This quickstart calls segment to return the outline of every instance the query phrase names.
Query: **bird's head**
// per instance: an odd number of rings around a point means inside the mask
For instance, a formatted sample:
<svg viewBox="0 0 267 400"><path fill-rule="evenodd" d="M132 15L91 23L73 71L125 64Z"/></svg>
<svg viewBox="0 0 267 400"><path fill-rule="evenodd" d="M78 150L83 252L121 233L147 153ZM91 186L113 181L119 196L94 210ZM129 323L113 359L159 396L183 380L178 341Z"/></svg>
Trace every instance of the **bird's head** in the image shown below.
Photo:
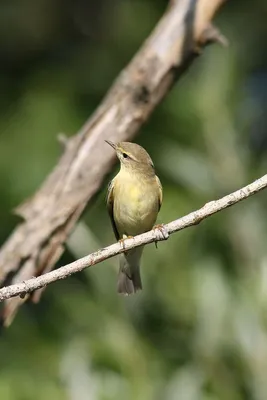
<svg viewBox="0 0 267 400"><path fill-rule="evenodd" d="M154 172L154 166L151 158L145 149L139 145L135 143L127 142L120 142L116 144L106 139L106 141L109 145L115 149L117 156L120 161L122 167L134 169L141 171L141 170L145 170L149 172Z"/></svg>

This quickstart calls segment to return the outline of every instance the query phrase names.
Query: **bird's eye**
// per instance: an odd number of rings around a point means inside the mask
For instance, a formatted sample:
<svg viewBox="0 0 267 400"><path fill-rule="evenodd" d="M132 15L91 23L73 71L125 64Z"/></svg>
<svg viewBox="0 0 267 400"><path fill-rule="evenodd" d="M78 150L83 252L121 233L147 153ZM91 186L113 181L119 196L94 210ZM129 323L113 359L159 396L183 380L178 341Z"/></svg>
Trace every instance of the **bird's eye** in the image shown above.
<svg viewBox="0 0 267 400"><path fill-rule="evenodd" d="M128 158L128 154L126 153L122 153L124 159L125 157L125 159Z"/></svg>

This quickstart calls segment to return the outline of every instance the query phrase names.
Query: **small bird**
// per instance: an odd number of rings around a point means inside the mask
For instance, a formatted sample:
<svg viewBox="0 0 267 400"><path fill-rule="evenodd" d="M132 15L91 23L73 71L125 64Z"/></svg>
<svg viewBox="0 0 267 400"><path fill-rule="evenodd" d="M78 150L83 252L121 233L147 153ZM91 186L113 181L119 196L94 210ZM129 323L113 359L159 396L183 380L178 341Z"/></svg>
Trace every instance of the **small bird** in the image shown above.
<svg viewBox="0 0 267 400"><path fill-rule="evenodd" d="M122 142L115 144L110 141L106 140L109 145L115 149L118 158L120 162L120 171L110 183L108 187L107 206L113 229L115 235L117 240L122 240L128 237L134 236L151 230L155 222L162 203L162 187L159 179L156 175L153 163L149 155L144 148L137 144L128 142ZM140 273L140 261L143 250L143 246L128 251L120 255L120 266L117 287L118 293L128 295L136 292L142 289L142 285Z"/></svg>

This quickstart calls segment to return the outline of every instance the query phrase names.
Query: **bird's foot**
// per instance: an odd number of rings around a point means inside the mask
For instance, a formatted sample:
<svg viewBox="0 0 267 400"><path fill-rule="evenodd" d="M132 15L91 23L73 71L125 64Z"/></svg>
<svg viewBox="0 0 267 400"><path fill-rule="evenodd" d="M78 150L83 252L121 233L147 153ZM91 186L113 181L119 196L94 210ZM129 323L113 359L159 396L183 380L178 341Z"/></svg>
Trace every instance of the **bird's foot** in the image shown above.
<svg viewBox="0 0 267 400"><path fill-rule="evenodd" d="M164 224L158 224L153 227L153 229L155 236L155 245L157 249L157 242L163 240L167 240L169 238L169 234Z"/></svg>
<svg viewBox="0 0 267 400"><path fill-rule="evenodd" d="M125 240L133 238L133 236L128 236L124 235L122 239L119 239L119 242L122 248L125 249L125 242L124 244Z"/></svg>

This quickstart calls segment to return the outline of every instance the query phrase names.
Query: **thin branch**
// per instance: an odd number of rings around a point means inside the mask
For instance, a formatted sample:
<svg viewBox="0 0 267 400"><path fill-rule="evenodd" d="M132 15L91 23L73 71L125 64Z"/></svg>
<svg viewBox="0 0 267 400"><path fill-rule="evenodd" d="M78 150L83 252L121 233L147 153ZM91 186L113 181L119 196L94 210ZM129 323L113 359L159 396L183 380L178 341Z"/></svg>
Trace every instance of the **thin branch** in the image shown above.
<svg viewBox="0 0 267 400"><path fill-rule="evenodd" d="M157 105L166 95L177 80L183 74L205 46L212 42L223 42L219 31L211 28L211 21L225 0L171 0L169 6L154 30L126 68L121 73L96 111L76 135L68 139L61 136L61 141L64 145L64 153L54 169L34 196L17 208L16 213L23 217L24 222L17 226L0 251L0 285L4 285L7 279L13 276L12 283L26 280L33 276L38 276L52 269L64 251L64 244L87 205L99 190L115 159L114 152L104 144L104 139L109 139L115 142L131 140L147 120ZM4 307L2 318L11 322L18 308L27 298L22 299L17 298L10 301ZM40 294L33 294L33 299L37 299Z"/></svg>
<svg viewBox="0 0 267 400"><path fill-rule="evenodd" d="M158 241L167 239L169 235L191 226L198 224L203 220L208 217L245 199L259 192L267 187L267 174L261 178L246 186L218 200L209 202L201 208L183 217L164 225L160 228L155 229L143 234L125 240L123 249L120 243L114 244L75 261L58 269L38 277L30 279L26 281L0 289L0 302L18 295L23 297L27 294L33 291L44 287L51 283L61 279L64 279L73 274L81 271L88 267L95 265L111 257L138 246ZM165 234L162 234L162 229Z"/></svg>

